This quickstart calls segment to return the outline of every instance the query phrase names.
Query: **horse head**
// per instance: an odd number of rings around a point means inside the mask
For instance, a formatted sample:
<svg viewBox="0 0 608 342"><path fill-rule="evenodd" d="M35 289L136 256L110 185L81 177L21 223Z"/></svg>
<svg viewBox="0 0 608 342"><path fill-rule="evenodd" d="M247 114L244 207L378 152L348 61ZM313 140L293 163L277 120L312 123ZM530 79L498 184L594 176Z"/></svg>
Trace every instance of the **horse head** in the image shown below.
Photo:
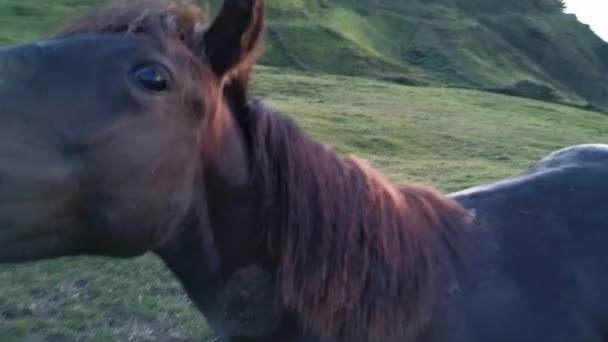
<svg viewBox="0 0 608 342"><path fill-rule="evenodd" d="M263 1L245 0L226 1L217 17L209 25L205 11L187 1L138 0L104 5L74 19L48 38L34 42L3 47L0 51L0 201L0 262L18 262L85 254L124 257L136 256L161 247L177 235L186 216L194 210L203 218L206 208L201 179L206 170L229 170L238 184L247 166L234 163L243 159L229 157L243 153L241 144L224 133L229 128L225 97L233 96L232 105L237 104L237 85L246 83L248 74L258 54L264 19Z"/></svg>

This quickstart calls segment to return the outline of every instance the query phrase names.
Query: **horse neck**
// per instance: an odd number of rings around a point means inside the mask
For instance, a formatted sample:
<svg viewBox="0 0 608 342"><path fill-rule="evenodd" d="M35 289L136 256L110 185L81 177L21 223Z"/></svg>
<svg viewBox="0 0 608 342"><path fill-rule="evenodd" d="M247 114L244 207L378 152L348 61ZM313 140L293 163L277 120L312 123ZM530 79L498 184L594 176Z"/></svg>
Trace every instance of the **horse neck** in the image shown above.
<svg viewBox="0 0 608 342"><path fill-rule="evenodd" d="M157 247L154 251L177 278L188 295L202 313L207 314L214 305L214 299L221 290L224 280L221 270L219 256L216 248L213 244L213 235L209 227L208 213L204 199L204 185L199 177L193 187L201 190L194 192L192 202L189 210L177 229L161 246Z"/></svg>
<svg viewBox="0 0 608 342"><path fill-rule="evenodd" d="M304 329L315 334L349 339L365 337L369 340L386 340L390 337L416 334L430 317L431 301L435 293L434 280L438 265L451 256L447 253L460 250L456 244L463 227L468 225L467 214L456 202L428 188L416 186L396 187L378 172L354 157L341 158L332 149L311 139L291 121L279 115L260 110L252 127L252 181L255 185L260 227L265 230L266 250L277 269L277 298L281 307L295 313Z"/></svg>
<svg viewBox="0 0 608 342"><path fill-rule="evenodd" d="M204 315L216 332L221 332L220 297L232 273L245 263L247 246L252 242L248 235L253 209L247 210L251 205L250 194L251 185L248 181L248 166L244 141L235 122L224 107L220 109L216 116L209 124L213 128L211 134L205 136L206 143L201 152L201 168L194 185L195 190L189 212L184 218L179 229L169 241L155 251L180 282L190 298Z"/></svg>
<svg viewBox="0 0 608 342"><path fill-rule="evenodd" d="M214 237L209 227L209 223L204 203L199 202L193 206L182 223L180 231L166 244L154 251L176 277L192 302L203 315L214 333L219 336L225 336L224 327L222 323L223 319L222 304L222 293L225 288L227 281L222 271L219 253L214 243Z"/></svg>
<svg viewBox="0 0 608 342"><path fill-rule="evenodd" d="M204 179L209 220L214 236L214 244L218 251L223 273L228 277L236 270L250 264L255 256L257 249L253 242L260 238L254 226L256 216L255 205L256 198L254 188L250 178L250 156L245 134L235 119L236 115L229 106L225 104L217 117L221 119L214 123L212 129L216 134L212 149L205 152Z"/></svg>
<svg viewBox="0 0 608 342"><path fill-rule="evenodd" d="M200 166L194 181L190 209L181 222L180 229L172 234L172 238L157 251L186 287L198 288L205 280L198 281L193 275L197 273L212 275L221 278L224 274L222 252L216 242L225 240L222 235L226 227L236 226L235 221L241 217L229 213L236 208L242 208L242 202L248 187L248 168L243 140L226 104L220 103L216 111L209 116L202 132L202 143L199 154ZM204 266L204 272L190 265ZM219 227L216 232L213 228L214 224ZM215 236L217 232L221 236Z"/></svg>

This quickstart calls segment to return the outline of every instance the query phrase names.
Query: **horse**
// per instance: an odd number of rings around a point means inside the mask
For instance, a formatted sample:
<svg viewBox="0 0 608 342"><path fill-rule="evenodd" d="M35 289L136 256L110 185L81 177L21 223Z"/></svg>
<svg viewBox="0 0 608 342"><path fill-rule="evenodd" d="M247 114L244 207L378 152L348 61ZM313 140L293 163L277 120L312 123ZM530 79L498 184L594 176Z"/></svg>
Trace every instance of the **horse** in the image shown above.
<svg viewBox="0 0 608 342"><path fill-rule="evenodd" d="M608 271L608 254L604 250L608 220L608 163L608 148L603 145L585 145L555 152L526 173L501 182L446 196L429 186L391 183L382 173L355 156L343 156L307 135L293 120L272 110L249 93L252 70L260 56L265 25L263 0L226 0L212 22L204 11L187 0L137 0L101 5L69 21L49 37L33 42L3 47L0 56L0 262L26 262L67 256L88 255L128 258L151 252L161 257L214 330L224 341L347 342L573 341L592 342L608 340ZM222 317L222 309L234 281L240 286L270 291L257 297L253 304L270 318L244 333L229 330ZM262 272L240 273L255 264Z"/></svg>

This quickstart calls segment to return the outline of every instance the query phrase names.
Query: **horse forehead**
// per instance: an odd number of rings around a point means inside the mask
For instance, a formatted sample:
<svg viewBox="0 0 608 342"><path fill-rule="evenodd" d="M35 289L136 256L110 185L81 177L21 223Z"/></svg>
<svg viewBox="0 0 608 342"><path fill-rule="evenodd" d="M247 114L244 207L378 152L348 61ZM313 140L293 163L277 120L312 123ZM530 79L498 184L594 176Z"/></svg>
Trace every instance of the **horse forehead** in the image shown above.
<svg viewBox="0 0 608 342"><path fill-rule="evenodd" d="M100 74L104 74L104 66L111 65L127 64L137 59L143 59L151 55L161 55L160 49L152 43L151 39L145 39L138 37L115 34L81 34L72 36L42 40L30 43L0 47L0 66L7 66L11 63L24 68L34 68L39 72L44 71L45 66L56 68L61 68L61 72L67 75L71 73L78 74L83 67L90 68L93 64L98 67L92 70L98 70ZM23 69L13 69L12 72L19 72Z"/></svg>
<svg viewBox="0 0 608 342"><path fill-rule="evenodd" d="M115 34L82 34L22 44L0 47L0 94L5 101L13 99L8 105L14 102L14 106L23 107L28 106L26 98L36 98L39 105L66 105L80 103L88 103L93 105L95 101L105 101L108 96L114 99L113 103L126 96L127 78L130 72L139 65L150 62L160 62L169 66L174 66L169 57L149 39Z"/></svg>

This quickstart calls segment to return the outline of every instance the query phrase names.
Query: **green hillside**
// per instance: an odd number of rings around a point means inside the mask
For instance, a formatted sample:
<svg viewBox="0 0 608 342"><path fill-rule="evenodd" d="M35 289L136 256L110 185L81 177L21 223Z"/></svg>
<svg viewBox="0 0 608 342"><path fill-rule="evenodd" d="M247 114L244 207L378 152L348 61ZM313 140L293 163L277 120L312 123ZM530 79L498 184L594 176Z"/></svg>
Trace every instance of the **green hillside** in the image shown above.
<svg viewBox="0 0 608 342"><path fill-rule="evenodd" d="M366 76L413 85L433 85L467 87L496 91L554 101L608 108L608 45L572 15L562 13L556 0L290 0L267 0L270 16L270 29L268 33L268 52L263 60L267 65L286 66L337 74Z"/></svg>

